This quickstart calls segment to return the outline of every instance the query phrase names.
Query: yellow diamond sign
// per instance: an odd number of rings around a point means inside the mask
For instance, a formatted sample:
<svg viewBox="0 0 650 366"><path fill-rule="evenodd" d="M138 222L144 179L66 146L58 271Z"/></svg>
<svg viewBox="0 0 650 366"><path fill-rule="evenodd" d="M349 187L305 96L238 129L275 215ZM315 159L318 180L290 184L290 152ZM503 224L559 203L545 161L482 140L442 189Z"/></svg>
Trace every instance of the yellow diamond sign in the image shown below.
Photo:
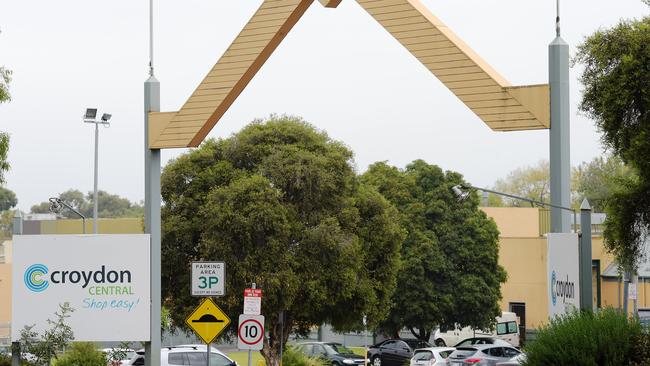
<svg viewBox="0 0 650 366"><path fill-rule="evenodd" d="M230 323L230 319L226 315L210 298L206 298L185 320L186 324L207 344L211 343L227 328Z"/></svg>

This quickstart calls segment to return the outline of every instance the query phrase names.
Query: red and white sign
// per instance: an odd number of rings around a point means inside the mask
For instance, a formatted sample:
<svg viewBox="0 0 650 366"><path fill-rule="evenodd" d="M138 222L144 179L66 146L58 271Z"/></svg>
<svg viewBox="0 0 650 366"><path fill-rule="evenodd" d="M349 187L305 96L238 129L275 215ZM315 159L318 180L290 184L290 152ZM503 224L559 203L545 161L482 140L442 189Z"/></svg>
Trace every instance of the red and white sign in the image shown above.
<svg viewBox="0 0 650 366"><path fill-rule="evenodd" d="M258 315L248 315L242 314L239 316L238 337L238 349L243 350L260 350L263 348L264 328L264 316Z"/></svg>
<svg viewBox="0 0 650 366"><path fill-rule="evenodd" d="M244 305L243 314L250 315L261 315L261 309L262 289L257 289L247 288L244 292Z"/></svg>

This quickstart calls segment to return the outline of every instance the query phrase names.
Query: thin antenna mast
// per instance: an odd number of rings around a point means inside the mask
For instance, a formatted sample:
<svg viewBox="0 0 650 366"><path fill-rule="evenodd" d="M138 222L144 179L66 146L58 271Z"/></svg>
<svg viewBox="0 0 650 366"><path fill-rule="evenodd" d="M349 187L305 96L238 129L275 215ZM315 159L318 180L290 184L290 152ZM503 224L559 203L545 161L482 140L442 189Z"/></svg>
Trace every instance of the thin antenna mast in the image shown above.
<svg viewBox="0 0 650 366"><path fill-rule="evenodd" d="M150 0L150 10L149 19L150 25L149 23L150 37L150 43L149 47L150 55L149 68L149 72L150 76L154 76L154 67L153 63L154 59L153 52L153 40L154 36L153 27L153 0Z"/></svg>
<svg viewBox="0 0 650 366"><path fill-rule="evenodd" d="M559 37L560 37L560 0L556 0L556 36Z"/></svg>

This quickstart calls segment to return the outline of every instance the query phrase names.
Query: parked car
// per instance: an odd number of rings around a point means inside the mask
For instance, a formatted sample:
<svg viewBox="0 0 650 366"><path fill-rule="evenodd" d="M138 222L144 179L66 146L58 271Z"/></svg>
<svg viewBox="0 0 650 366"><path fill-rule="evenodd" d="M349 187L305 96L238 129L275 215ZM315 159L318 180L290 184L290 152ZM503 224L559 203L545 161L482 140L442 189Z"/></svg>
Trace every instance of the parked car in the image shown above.
<svg viewBox="0 0 650 366"><path fill-rule="evenodd" d="M410 366L446 366L446 358L456 349L451 347L432 347L428 348L416 349L412 358L411 357Z"/></svg>
<svg viewBox="0 0 650 366"><path fill-rule="evenodd" d="M516 347L520 346L519 340L520 338L516 314L511 312L502 312L501 316L495 318L494 331L488 331L466 327L462 328L458 327L453 329L438 329L434 334L434 342L436 346L445 346L457 344L464 339L481 336L488 336L501 339Z"/></svg>
<svg viewBox="0 0 650 366"><path fill-rule="evenodd" d="M522 352L512 346L508 346L489 344L478 344L473 346L459 347L447 358L447 366L466 366L470 365L475 366L496 366L497 363L508 361L514 357L519 355Z"/></svg>
<svg viewBox="0 0 650 366"><path fill-rule="evenodd" d="M205 366L207 363L207 349L205 345L184 345L182 346L165 347L161 349L161 366L188 365ZM217 349L212 347L210 351L210 366L237 366L236 362L229 358ZM145 353L143 349L137 351L135 355L128 364L130 366L139 366L145 364Z"/></svg>
<svg viewBox="0 0 650 366"><path fill-rule="evenodd" d="M401 366L408 365L413 354L413 349L424 348L429 348L432 346L427 342L415 339L389 339L369 347L367 356L372 366Z"/></svg>
<svg viewBox="0 0 650 366"><path fill-rule="evenodd" d="M516 356L509 360L504 362L497 363L496 366L519 366L523 364L523 363L526 359L526 353L522 353L517 356Z"/></svg>
<svg viewBox="0 0 650 366"><path fill-rule="evenodd" d="M475 345L480 344L489 344L507 346L513 346L513 345L503 340L497 338L491 337L474 337L463 340L453 347L459 347Z"/></svg>
<svg viewBox="0 0 650 366"><path fill-rule="evenodd" d="M305 342L294 345L296 349L308 356L317 357L328 361L333 366L358 365L364 365L365 359L363 356L355 354L350 350L339 343L329 342Z"/></svg>

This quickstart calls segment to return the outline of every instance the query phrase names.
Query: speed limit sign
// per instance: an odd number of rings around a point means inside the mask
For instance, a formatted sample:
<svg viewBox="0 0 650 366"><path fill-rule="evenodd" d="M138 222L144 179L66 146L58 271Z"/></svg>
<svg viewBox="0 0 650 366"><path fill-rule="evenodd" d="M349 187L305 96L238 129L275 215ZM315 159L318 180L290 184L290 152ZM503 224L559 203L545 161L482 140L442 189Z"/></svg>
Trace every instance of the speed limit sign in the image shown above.
<svg viewBox="0 0 650 366"><path fill-rule="evenodd" d="M260 315L249 315L243 314L239 316L238 337L238 349L243 350L260 350L263 348L264 328L264 316Z"/></svg>

